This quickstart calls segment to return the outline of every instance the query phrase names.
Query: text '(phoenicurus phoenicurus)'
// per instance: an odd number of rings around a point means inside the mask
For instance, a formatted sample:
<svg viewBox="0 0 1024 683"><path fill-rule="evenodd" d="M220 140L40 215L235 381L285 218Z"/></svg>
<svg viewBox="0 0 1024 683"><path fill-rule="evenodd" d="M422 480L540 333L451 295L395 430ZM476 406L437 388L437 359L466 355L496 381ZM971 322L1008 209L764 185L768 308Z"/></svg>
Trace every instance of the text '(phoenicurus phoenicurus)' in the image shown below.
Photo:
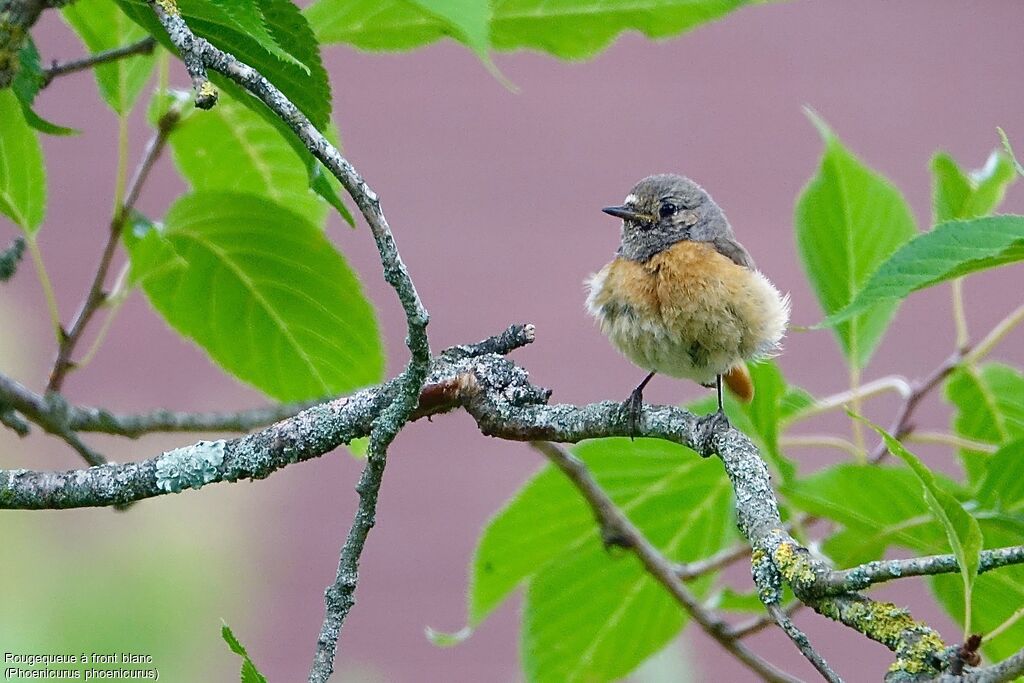
<svg viewBox="0 0 1024 683"><path fill-rule="evenodd" d="M693 380L704 386L717 388L718 411L709 418L724 421L723 382L743 401L752 400L754 389L745 361L758 361L777 354L788 320L790 303L756 267L748 252L736 239L723 211L699 185L687 178L672 174L652 175L636 184L621 206L605 207L603 212L622 219L621 242L615 258L587 281L589 292L586 306L615 347L634 363L649 373L626 401L631 435L636 433L642 408L642 391L656 373Z"/></svg>

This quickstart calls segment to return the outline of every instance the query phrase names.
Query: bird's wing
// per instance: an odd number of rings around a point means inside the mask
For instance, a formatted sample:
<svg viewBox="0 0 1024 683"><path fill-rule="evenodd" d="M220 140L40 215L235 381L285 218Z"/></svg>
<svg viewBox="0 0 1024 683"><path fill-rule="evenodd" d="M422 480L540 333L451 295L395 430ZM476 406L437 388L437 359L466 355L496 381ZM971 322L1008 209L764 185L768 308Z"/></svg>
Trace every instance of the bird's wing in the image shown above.
<svg viewBox="0 0 1024 683"><path fill-rule="evenodd" d="M712 241L712 244L718 252L732 260L736 264L753 270L756 269L753 259L744 247L740 243L729 237L722 236Z"/></svg>

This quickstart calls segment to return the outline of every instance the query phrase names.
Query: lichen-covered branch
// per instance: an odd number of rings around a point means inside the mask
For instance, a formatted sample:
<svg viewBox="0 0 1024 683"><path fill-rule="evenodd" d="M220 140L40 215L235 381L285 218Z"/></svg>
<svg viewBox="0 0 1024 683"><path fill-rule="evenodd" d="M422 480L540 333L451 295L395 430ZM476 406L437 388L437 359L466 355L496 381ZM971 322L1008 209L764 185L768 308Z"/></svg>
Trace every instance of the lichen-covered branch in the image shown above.
<svg viewBox="0 0 1024 683"><path fill-rule="evenodd" d="M874 584L901 578L959 572L960 568L953 554L945 554L905 559L873 561L853 568L833 571L822 577L817 578L806 587L808 591L815 592L823 596L862 590ZM1002 548L981 551L978 572L982 573L1008 565L1024 563L1024 546L1011 546Z"/></svg>
<svg viewBox="0 0 1024 683"><path fill-rule="evenodd" d="M342 622L354 601L353 594L358 578L358 562L366 537L375 520L375 507L388 447L415 409L430 365L430 352L426 329L429 318L400 255L376 194L355 169L294 104L259 72L194 34L183 19L173 0L150 0L150 5L180 54L193 80L196 107L209 108L215 104L217 93L207 79L207 68L222 74L264 102L269 109L292 129L303 144L340 182L358 206L375 239L386 280L396 292L405 312L407 324L407 344L412 355L405 371L396 381L395 395L372 423L367 465L358 487L360 501L356 516L341 554L336 580L327 590L325 600L327 610L309 679L313 683L327 680L332 672L337 638Z"/></svg>

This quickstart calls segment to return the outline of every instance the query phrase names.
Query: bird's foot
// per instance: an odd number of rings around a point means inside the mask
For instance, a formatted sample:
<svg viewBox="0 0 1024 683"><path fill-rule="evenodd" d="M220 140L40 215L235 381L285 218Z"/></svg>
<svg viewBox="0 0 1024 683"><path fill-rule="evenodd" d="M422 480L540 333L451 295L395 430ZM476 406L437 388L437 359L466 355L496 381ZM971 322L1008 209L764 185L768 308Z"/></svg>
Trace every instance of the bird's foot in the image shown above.
<svg viewBox="0 0 1024 683"><path fill-rule="evenodd" d="M622 409L625 413L628 431L631 440L633 440L639 431L639 423L643 407L643 397L641 388L637 388L632 392L630 396L622 405Z"/></svg>
<svg viewBox="0 0 1024 683"><path fill-rule="evenodd" d="M715 412L699 417L695 429L696 442L700 447L697 452L703 457L709 457L715 453L715 437L731 428L731 424L721 407Z"/></svg>

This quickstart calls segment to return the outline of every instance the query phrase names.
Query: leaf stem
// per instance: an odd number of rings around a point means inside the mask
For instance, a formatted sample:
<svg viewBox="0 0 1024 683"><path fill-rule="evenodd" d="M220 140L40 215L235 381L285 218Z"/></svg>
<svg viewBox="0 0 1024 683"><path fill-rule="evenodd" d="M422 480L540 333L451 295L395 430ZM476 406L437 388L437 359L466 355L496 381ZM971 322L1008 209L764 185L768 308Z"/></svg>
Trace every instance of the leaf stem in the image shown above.
<svg viewBox="0 0 1024 683"><path fill-rule="evenodd" d="M953 446L959 448L992 454L998 450L998 446L989 443L973 440L950 433L941 432L919 431L915 431L908 434L904 437L905 441L921 443L933 443Z"/></svg>
<svg viewBox="0 0 1024 683"><path fill-rule="evenodd" d="M963 294L963 278L956 278L951 281L952 310L956 333L956 348L962 351L968 347L970 342L968 326L964 309Z"/></svg>
<svg viewBox="0 0 1024 683"><path fill-rule="evenodd" d="M999 625L984 635L984 642L988 643L1011 628L1015 624L1024 616L1024 606L1015 611L1005 620Z"/></svg>
<svg viewBox="0 0 1024 683"><path fill-rule="evenodd" d="M780 438L780 446L785 447L812 447L817 448L821 447L834 448L845 451L855 458L862 458L864 454L863 450L857 448L855 444L846 439L829 435L795 435Z"/></svg>
<svg viewBox="0 0 1024 683"><path fill-rule="evenodd" d="M59 311L52 282L47 273L35 234L26 234L26 243L37 273L38 278L46 300L49 313L58 344L63 343L64 336L60 321Z"/></svg>
<svg viewBox="0 0 1024 683"><path fill-rule="evenodd" d="M788 419L783 421L782 425L788 425L806 418L841 408L849 404L854 400L867 398L893 390L905 399L912 393L912 387L905 377L894 375L889 375L861 385L854 390L847 390L816 400L814 404L798 412Z"/></svg>

